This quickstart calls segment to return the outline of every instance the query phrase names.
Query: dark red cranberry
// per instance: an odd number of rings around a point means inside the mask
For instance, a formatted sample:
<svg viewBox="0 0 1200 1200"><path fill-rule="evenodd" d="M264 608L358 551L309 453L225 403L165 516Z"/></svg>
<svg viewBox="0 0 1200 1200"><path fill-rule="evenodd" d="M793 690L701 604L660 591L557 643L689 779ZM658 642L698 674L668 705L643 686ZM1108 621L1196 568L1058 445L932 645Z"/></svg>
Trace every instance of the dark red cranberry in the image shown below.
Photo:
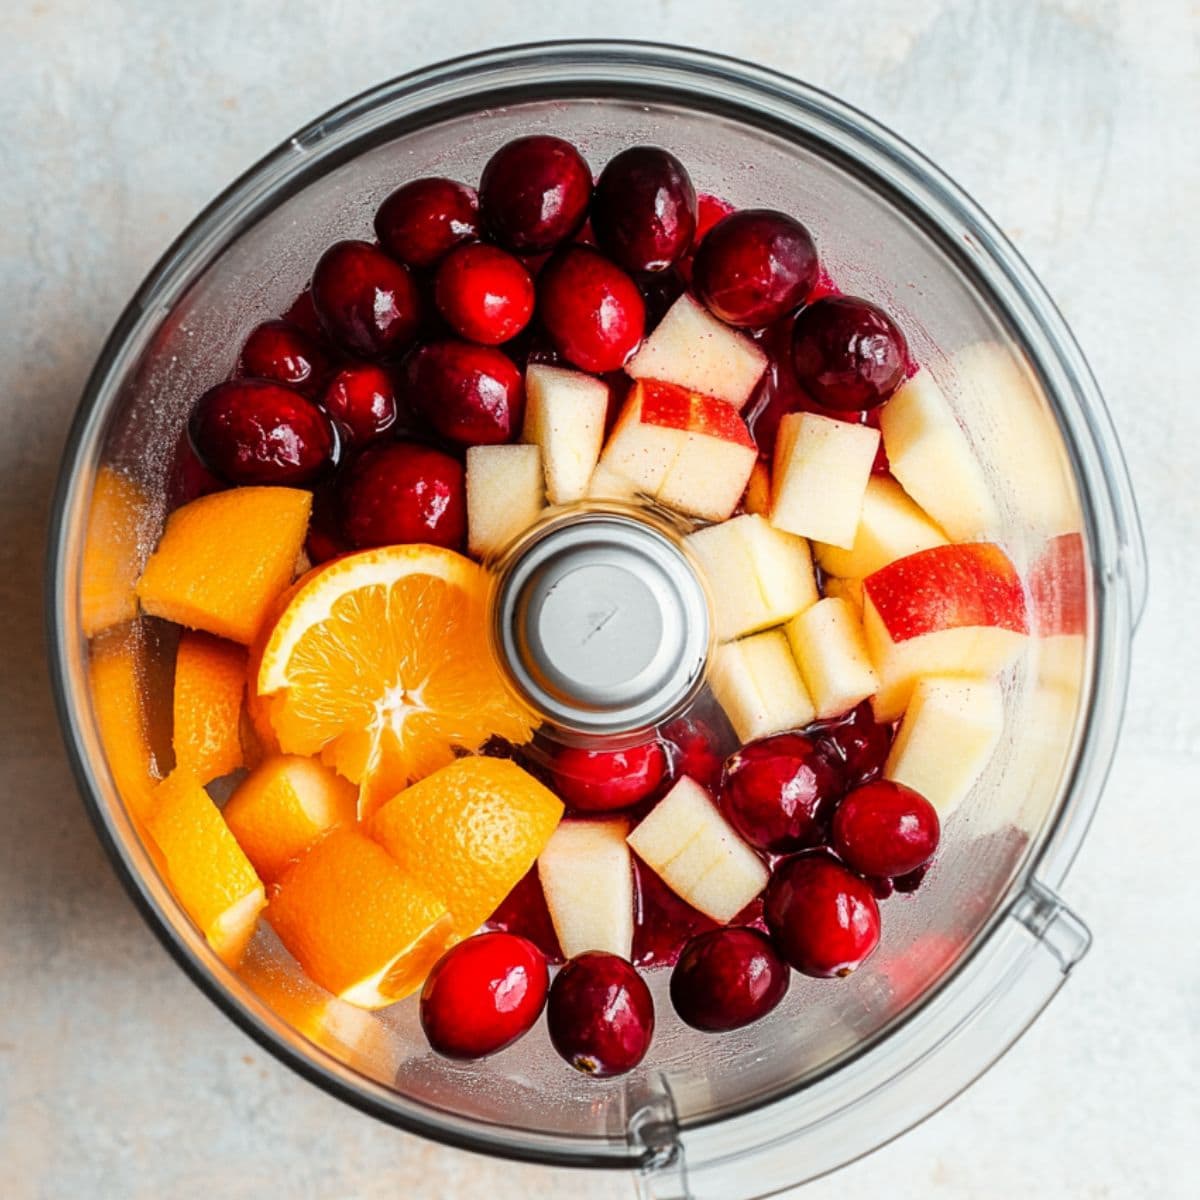
<svg viewBox="0 0 1200 1200"><path fill-rule="evenodd" d="M545 253L575 235L584 222L592 192L592 177L589 167L576 148L563 139L546 135L535 135L512 140L494 153L483 170L479 191L481 215L487 230L498 243L517 254Z"/></svg>
<svg viewBox="0 0 1200 1200"><path fill-rule="evenodd" d="M895 878L892 882L895 892L901 894L911 894L917 891L929 871L929 865L925 865L900 877Z"/></svg>
<svg viewBox="0 0 1200 1200"><path fill-rule="evenodd" d="M202 496L227 488L227 483L211 472L198 458L185 429L179 437L168 475L166 494L168 508L172 510Z"/></svg>
<svg viewBox="0 0 1200 1200"><path fill-rule="evenodd" d="M311 337L298 327L280 319L259 324L248 336L242 348L239 366L240 375L275 381L293 386L303 391L310 391L320 384L329 369L328 357Z"/></svg>
<svg viewBox="0 0 1200 1200"><path fill-rule="evenodd" d="M691 286L693 274L694 252L710 229L723 218L736 210L734 205L718 197L701 192L698 196L696 229L693 240L693 250L682 258L677 265L677 270L685 285Z"/></svg>
<svg viewBox="0 0 1200 1200"><path fill-rule="evenodd" d="M821 405L840 411L865 411L886 402L904 378L908 363L908 347L903 333L883 310L865 300L848 296L829 296L810 305L797 316L793 336L793 363L799 385Z"/></svg>
<svg viewBox="0 0 1200 1200"><path fill-rule="evenodd" d="M557 253L542 270L537 283L539 314L551 340L569 362L584 370L597 373L620 370L641 341L645 326L645 305L635 282L610 260L588 246L572 245Z"/></svg>
<svg viewBox="0 0 1200 1200"><path fill-rule="evenodd" d="M885 877L869 877L868 882L876 899L880 901L888 899L896 890L895 883L892 879Z"/></svg>
<svg viewBox="0 0 1200 1200"><path fill-rule="evenodd" d="M298 485L312 481L338 460L339 439L328 418L316 405L292 389L273 382L251 379L235 379L214 386L199 399L189 422L189 438L202 464L229 482L241 485Z"/></svg>
<svg viewBox="0 0 1200 1200"><path fill-rule="evenodd" d="M487 928L515 934L533 943L542 953L548 963L561 964L564 959L547 905L535 863L509 893L486 922ZM480 748L480 754L489 755L489 742Z"/></svg>
<svg viewBox="0 0 1200 1200"><path fill-rule="evenodd" d="M315 267L312 284L313 304L327 334L348 350L367 357L398 353L410 343L418 328L422 315L419 289L408 269L373 244L363 241L344 241L333 244L322 256Z"/></svg>
<svg viewBox="0 0 1200 1200"><path fill-rule="evenodd" d="M666 313L684 291L683 281L676 271L667 271L649 275L643 275L636 281L642 295L646 311L645 328L647 334L657 327Z"/></svg>
<svg viewBox="0 0 1200 1200"><path fill-rule="evenodd" d="M458 550L466 533L466 512L464 470L459 462L443 452L416 442L399 442L370 447L351 464L340 482L340 523L343 536L356 548L405 543L428 543Z"/></svg>
<svg viewBox="0 0 1200 1200"><path fill-rule="evenodd" d="M740 835L754 847L776 853L785 853L818 845L824 840L831 801L840 792L837 776L813 740L802 734L785 733L755 742L735 752L725 763L720 792L721 808Z"/></svg>
<svg viewBox="0 0 1200 1200"><path fill-rule="evenodd" d="M306 286L281 317L283 321L300 329L311 337L321 342L324 338L324 332L312 301L311 287Z"/></svg>
<svg viewBox="0 0 1200 1200"><path fill-rule="evenodd" d="M757 327L768 325L799 307L807 298L820 274L816 248L806 228L793 218L775 210L753 209L740 211L724 217L706 235L696 251L693 266L693 285L697 296L715 316L734 326Z"/></svg>
<svg viewBox="0 0 1200 1200"><path fill-rule="evenodd" d="M546 1019L552 1044L561 1057L582 1073L599 1078L616 1076L632 1070L642 1061L651 1043L655 1022L652 996L640 974L628 961L610 953L595 951L580 955L566 964L550 986Z"/></svg>
<svg viewBox="0 0 1200 1200"><path fill-rule="evenodd" d="M875 950L880 938L880 912L870 884L822 849L785 858L776 865L764 897L764 916L772 939L784 958L799 972L814 977L844 977L858 967Z"/></svg>
<svg viewBox="0 0 1200 1200"><path fill-rule="evenodd" d="M815 406L797 383L792 362L793 323L790 317L774 323L756 335L756 339L768 358L768 365L746 409L747 422L764 461L771 463L779 425L784 416L793 412L814 410Z"/></svg>
<svg viewBox="0 0 1200 1200"><path fill-rule="evenodd" d="M650 796L666 777L668 766L667 757L661 742L653 741L639 746L616 750L588 750L580 747L562 746L555 750L551 762L554 789L568 806L582 811L597 812L627 808Z"/></svg>
<svg viewBox="0 0 1200 1200"><path fill-rule="evenodd" d="M915 790L890 780L879 780L854 790L842 799L833 816L831 845L847 865L865 875L895 877L907 875L928 863L936 851L940 836L939 818L933 805Z"/></svg>
<svg viewBox="0 0 1200 1200"><path fill-rule="evenodd" d="M764 934L753 928L727 927L713 930L693 938L683 950L671 976L670 995L675 1010L686 1024L706 1032L723 1032L743 1027L763 1017L779 1004L789 988L790 969Z"/></svg>
<svg viewBox="0 0 1200 1200"><path fill-rule="evenodd" d="M534 310L535 294L532 276L519 259L500 248L481 243L472 243L456 248L444 258L438 268L435 286L436 304L445 319L458 334L475 342L496 346L517 335L528 323Z"/></svg>
<svg viewBox="0 0 1200 1200"><path fill-rule="evenodd" d="M618 154L606 166L598 179L593 199L591 221L598 246L629 272L660 272L674 265L691 247L696 226L697 200L695 190L683 164L667 150L652 146L634 146Z"/></svg>
<svg viewBox="0 0 1200 1200"><path fill-rule="evenodd" d="M840 777L839 791L843 793L870 781L881 773L891 746L893 735L891 727L875 721L870 702L863 702L835 725L826 726L816 735L819 749Z"/></svg>
<svg viewBox="0 0 1200 1200"><path fill-rule="evenodd" d="M710 790L715 790L719 782L723 766L723 758L718 748L715 733L699 718L690 715L674 720L661 729L662 736L673 746L674 773L676 777L686 775Z"/></svg>
<svg viewBox="0 0 1200 1200"><path fill-rule="evenodd" d="M397 418L397 406L394 387L389 373L375 364L355 363L340 369L328 383L322 396L321 405L339 426L347 443L360 449L393 427Z"/></svg>
<svg viewBox="0 0 1200 1200"><path fill-rule="evenodd" d="M379 242L389 254L412 267L423 268L432 266L454 247L478 237L478 206L474 189L447 178L428 177L411 181L392 192L384 201L377 212L374 223Z"/></svg>
<svg viewBox="0 0 1200 1200"><path fill-rule="evenodd" d="M464 446L509 442L520 433L524 412L524 388L522 375L511 359L498 349L458 340L447 339L419 347L406 360L404 369L405 399L415 412L421 413L441 435Z"/></svg>

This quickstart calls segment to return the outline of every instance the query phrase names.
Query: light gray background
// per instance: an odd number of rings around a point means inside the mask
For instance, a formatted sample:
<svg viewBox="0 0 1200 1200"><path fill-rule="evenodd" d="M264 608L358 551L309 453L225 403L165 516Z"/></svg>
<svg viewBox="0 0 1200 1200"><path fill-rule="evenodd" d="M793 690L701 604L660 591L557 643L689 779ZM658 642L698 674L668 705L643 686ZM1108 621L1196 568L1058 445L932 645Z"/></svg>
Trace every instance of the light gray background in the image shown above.
<svg viewBox="0 0 1200 1200"><path fill-rule="evenodd" d="M89 365L126 297L173 236L229 180L307 119L365 86L430 61L495 44L552 36L622 36L695 43L777 67L839 93L909 137L972 192L1015 240L1063 307L1106 389L1139 492L1153 566L1151 602L1137 642L1129 718L1106 800L1064 894L1095 930L1096 947L1034 1030L968 1095L898 1143L804 1192L819 1197L1154 1197L1194 1196L1200 1114L1200 965L1194 919L1200 826L1197 603L1200 515L1197 363L1200 11L1192 0L900 0L896 2L608 0L587 7L557 0L149 2L128 0L5 1L0 22L0 639L3 826L0 830L0 1191L7 1197L474 1197L626 1197L629 1183L488 1162L418 1142L355 1114L289 1073L236 1031L177 971L133 912L93 838L64 763L43 674L39 583L46 502L65 430Z"/></svg>

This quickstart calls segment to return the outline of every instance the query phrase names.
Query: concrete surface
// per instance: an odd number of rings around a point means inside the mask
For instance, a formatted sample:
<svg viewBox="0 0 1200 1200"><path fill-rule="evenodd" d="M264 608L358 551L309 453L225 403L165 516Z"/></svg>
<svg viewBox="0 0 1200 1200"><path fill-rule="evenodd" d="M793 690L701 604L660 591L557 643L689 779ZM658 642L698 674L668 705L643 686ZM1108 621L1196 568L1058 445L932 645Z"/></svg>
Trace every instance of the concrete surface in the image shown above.
<svg viewBox="0 0 1200 1200"><path fill-rule="evenodd" d="M591 8L541 0L516 5L274 0L180 4L172 0L9 0L0 16L0 290L5 303L0 339L0 644L4 827L0 839L0 1192L7 1197L469 1197L625 1197L630 1184L489 1162L422 1143L362 1118L293 1076L235 1031L171 964L127 903L90 831L66 769L43 675L39 591L43 523L60 444L87 369L126 296L173 236L216 191L299 124L343 97L416 65L489 45L552 36L622 36L696 43L772 65L836 91L898 129L960 180L1004 226L1062 304L1106 389L1135 475L1151 549L1154 590L1136 648L1136 670L1124 740L1099 818L1065 892L1096 934L1095 949L1037 1027L977 1087L909 1137L807 1191L805 1196L976 1197L1182 1197L1196 1195L1200 968L1190 911L1200 837L1197 592L1200 587L1194 293L1200 262L1194 210L1200 190L1200 8L1187 0L1082 0L721 3L717 0L611 0Z"/></svg>

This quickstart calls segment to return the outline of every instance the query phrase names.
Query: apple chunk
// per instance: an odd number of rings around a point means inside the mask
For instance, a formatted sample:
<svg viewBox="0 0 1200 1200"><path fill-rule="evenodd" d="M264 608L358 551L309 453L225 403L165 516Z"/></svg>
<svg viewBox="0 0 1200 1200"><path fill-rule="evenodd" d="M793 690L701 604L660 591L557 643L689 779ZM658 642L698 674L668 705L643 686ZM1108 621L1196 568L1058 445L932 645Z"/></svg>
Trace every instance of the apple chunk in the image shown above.
<svg viewBox="0 0 1200 1200"><path fill-rule="evenodd" d="M467 452L467 492L468 544L470 552L478 558L496 554L537 519L544 507L544 485L541 452L536 445L505 444L470 447Z"/></svg>
<svg viewBox="0 0 1200 1200"><path fill-rule="evenodd" d="M720 645L712 657L710 686L740 740L745 742L809 724L814 718L815 711L784 634L778 630L769 631Z"/></svg>
<svg viewBox="0 0 1200 1200"><path fill-rule="evenodd" d="M820 601L788 622L785 630L803 680L812 700L817 718L823 720L843 714L874 693L878 687L878 678L871 663L858 612L846 600L830 597Z"/></svg>
<svg viewBox="0 0 1200 1200"><path fill-rule="evenodd" d="M522 441L541 447L548 501L555 505L567 504L584 498L601 450L609 397L607 385L590 375L542 364L528 366L525 377L526 405Z"/></svg>

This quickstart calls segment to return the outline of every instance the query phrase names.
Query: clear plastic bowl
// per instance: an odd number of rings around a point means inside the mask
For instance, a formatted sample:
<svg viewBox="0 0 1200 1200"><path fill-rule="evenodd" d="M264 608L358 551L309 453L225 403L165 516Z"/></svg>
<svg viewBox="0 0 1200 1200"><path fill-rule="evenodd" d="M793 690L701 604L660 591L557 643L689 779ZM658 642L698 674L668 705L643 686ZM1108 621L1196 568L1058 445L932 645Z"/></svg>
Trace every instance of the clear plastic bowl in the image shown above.
<svg viewBox="0 0 1200 1200"><path fill-rule="evenodd" d="M635 1170L646 1196L762 1196L832 1169L892 1138L939 1107L1000 1056L1052 996L1088 945L1088 930L1055 895L1097 804L1121 720L1133 628L1145 597L1144 552L1126 472L1099 392L1061 317L1012 247L969 199L917 153L875 122L814 89L748 64L681 49L620 43L562 43L484 53L409 75L351 100L297 133L220 196L164 255L120 318L87 385L63 462L49 551L50 645L61 720L82 791L100 836L145 918L187 973L241 1028L306 1077L379 1119L456 1146L529 1161ZM883 303L908 332L915 354L947 390L1003 508L1003 543L1032 580L1047 623L1025 659L1006 680L1006 735L984 778L947 826L939 865L915 896L885 905L885 937L879 952L845 983L796 979L782 1008L762 1023L717 1039L686 1029L669 1014L662 971L653 979L663 1018L649 1059L631 1076L599 1084L566 1070L539 1031L497 1057L469 1066L437 1059L423 1041L411 1000L374 1015L348 1008L306 982L265 928L237 973L221 964L169 894L116 792L93 721L80 610L80 575L96 471L107 462L135 477L144 493L132 555L145 556L162 526L169 458L194 397L227 374L246 331L283 310L302 287L320 250L338 237L368 236L373 209L401 181L430 173L472 180L499 144L537 130L571 138L596 168L623 146L649 142L672 147L701 188L741 205L780 207L806 221L840 287ZM145 621L143 679L155 712L169 710L162 630Z"/></svg>

